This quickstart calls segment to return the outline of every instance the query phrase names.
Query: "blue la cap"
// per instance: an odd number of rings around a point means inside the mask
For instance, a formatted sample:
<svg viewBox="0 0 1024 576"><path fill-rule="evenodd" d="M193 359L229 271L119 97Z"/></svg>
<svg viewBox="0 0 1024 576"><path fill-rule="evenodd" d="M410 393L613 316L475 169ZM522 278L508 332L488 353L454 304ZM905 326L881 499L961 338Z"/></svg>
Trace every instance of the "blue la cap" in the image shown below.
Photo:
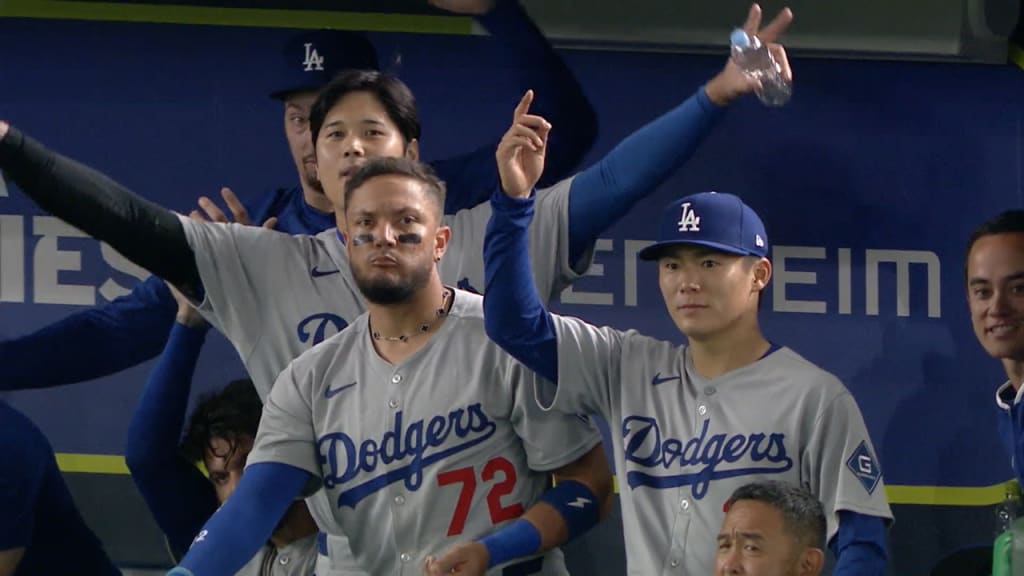
<svg viewBox="0 0 1024 576"><path fill-rule="evenodd" d="M370 69L375 70L379 68L376 50L365 35L357 32L329 30L314 30L301 33L289 39L282 51L277 74L272 81L270 96L276 99L282 99L291 92L307 90L318 90L329 82L338 72L348 69Z"/></svg>
<svg viewBox="0 0 1024 576"><path fill-rule="evenodd" d="M658 227L658 234L656 243L641 250L638 255L641 260L657 260L665 247L682 244L695 244L734 254L764 257L768 255L768 240L764 225L759 216L737 196L725 193L704 192L682 198L672 203L663 211Z"/></svg>

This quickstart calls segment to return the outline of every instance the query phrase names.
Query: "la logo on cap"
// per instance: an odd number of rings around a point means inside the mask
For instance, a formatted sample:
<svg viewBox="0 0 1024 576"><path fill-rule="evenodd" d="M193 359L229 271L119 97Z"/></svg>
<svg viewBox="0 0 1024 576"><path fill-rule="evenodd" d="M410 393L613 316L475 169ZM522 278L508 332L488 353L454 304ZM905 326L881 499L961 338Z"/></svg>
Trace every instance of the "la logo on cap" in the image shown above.
<svg viewBox="0 0 1024 576"><path fill-rule="evenodd" d="M323 66L324 58L319 55L312 43L305 43L305 60L303 61L304 71L322 71L324 70Z"/></svg>
<svg viewBox="0 0 1024 576"><path fill-rule="evenodd" d="M764 241L760 234L756 234L755 237L755 245L759 247L763 247L765 246Z"/></svg>
<svg viewBox="0 0 1024 576"><path fill-rule="evenodd" d="M690 206L691 202L686 202L681 205L682 210L680 219L678 223L680 232L694 231L695 232L700 231L700 222L701 218L697 215Z"/></svg>

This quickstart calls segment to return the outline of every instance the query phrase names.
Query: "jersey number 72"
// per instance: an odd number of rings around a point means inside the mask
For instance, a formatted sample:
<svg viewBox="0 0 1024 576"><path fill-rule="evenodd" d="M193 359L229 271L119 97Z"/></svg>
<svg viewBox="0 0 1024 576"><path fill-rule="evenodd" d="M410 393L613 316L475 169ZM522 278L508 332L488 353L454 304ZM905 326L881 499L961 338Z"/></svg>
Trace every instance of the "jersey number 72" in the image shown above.
<svg viewBox="0 0 1024 576"><path fill-rule="evenodd" d="M516 503L506 506L502 505L501 498L511 493L517 480L516 471L512 463L504 457L495 457L484 465L481 475L482 482L490 482L499 474L503 476L501 480L492 484L487 494L486 499L492 525L521 516L525 512L521 503ZM450 537L460 535L463 531L477 485L475 469L471 466L439 473L437 477L439 486L443 486L458 483L462 485L449 527L447 535Z"/></svg>

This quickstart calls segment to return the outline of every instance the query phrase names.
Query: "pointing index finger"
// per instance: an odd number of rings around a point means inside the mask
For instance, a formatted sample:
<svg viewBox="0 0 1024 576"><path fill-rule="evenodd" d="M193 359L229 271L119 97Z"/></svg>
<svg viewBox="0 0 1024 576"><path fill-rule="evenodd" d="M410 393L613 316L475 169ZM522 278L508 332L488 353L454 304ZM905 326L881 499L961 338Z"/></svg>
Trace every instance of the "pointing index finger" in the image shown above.
<svg viewBox="0 0 1024 576"><path fill-rule="evenodd" d="M534 97L533 89L530 89L524 94L514 111L513 121L516 122L522 116L528 113Z"/></svg>

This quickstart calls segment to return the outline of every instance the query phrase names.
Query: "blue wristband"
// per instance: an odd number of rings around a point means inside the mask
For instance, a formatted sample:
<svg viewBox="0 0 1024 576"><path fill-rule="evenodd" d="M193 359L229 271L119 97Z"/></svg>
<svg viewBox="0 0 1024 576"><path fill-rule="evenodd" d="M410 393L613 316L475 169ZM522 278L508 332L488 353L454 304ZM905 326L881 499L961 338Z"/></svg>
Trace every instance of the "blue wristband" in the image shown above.
<svg viewBox="0 0 1024 576"><path fill-rule="evenodd" d="M553 488L543 493L539 499L556 509L562 516L566 523L568 534L567 541L571 541L589 530L600 521L600 503L591 489L581 482L573 480L562 480Z"/></svg>
<svg viewBox="0 0 1024 576"><path fill-rule="evenodd" d="M541 546L541 535L534 525L525 519L520 518L482 538L478 541L484 545L488 552L488 569L520 557L535 553Z"/></svg>

